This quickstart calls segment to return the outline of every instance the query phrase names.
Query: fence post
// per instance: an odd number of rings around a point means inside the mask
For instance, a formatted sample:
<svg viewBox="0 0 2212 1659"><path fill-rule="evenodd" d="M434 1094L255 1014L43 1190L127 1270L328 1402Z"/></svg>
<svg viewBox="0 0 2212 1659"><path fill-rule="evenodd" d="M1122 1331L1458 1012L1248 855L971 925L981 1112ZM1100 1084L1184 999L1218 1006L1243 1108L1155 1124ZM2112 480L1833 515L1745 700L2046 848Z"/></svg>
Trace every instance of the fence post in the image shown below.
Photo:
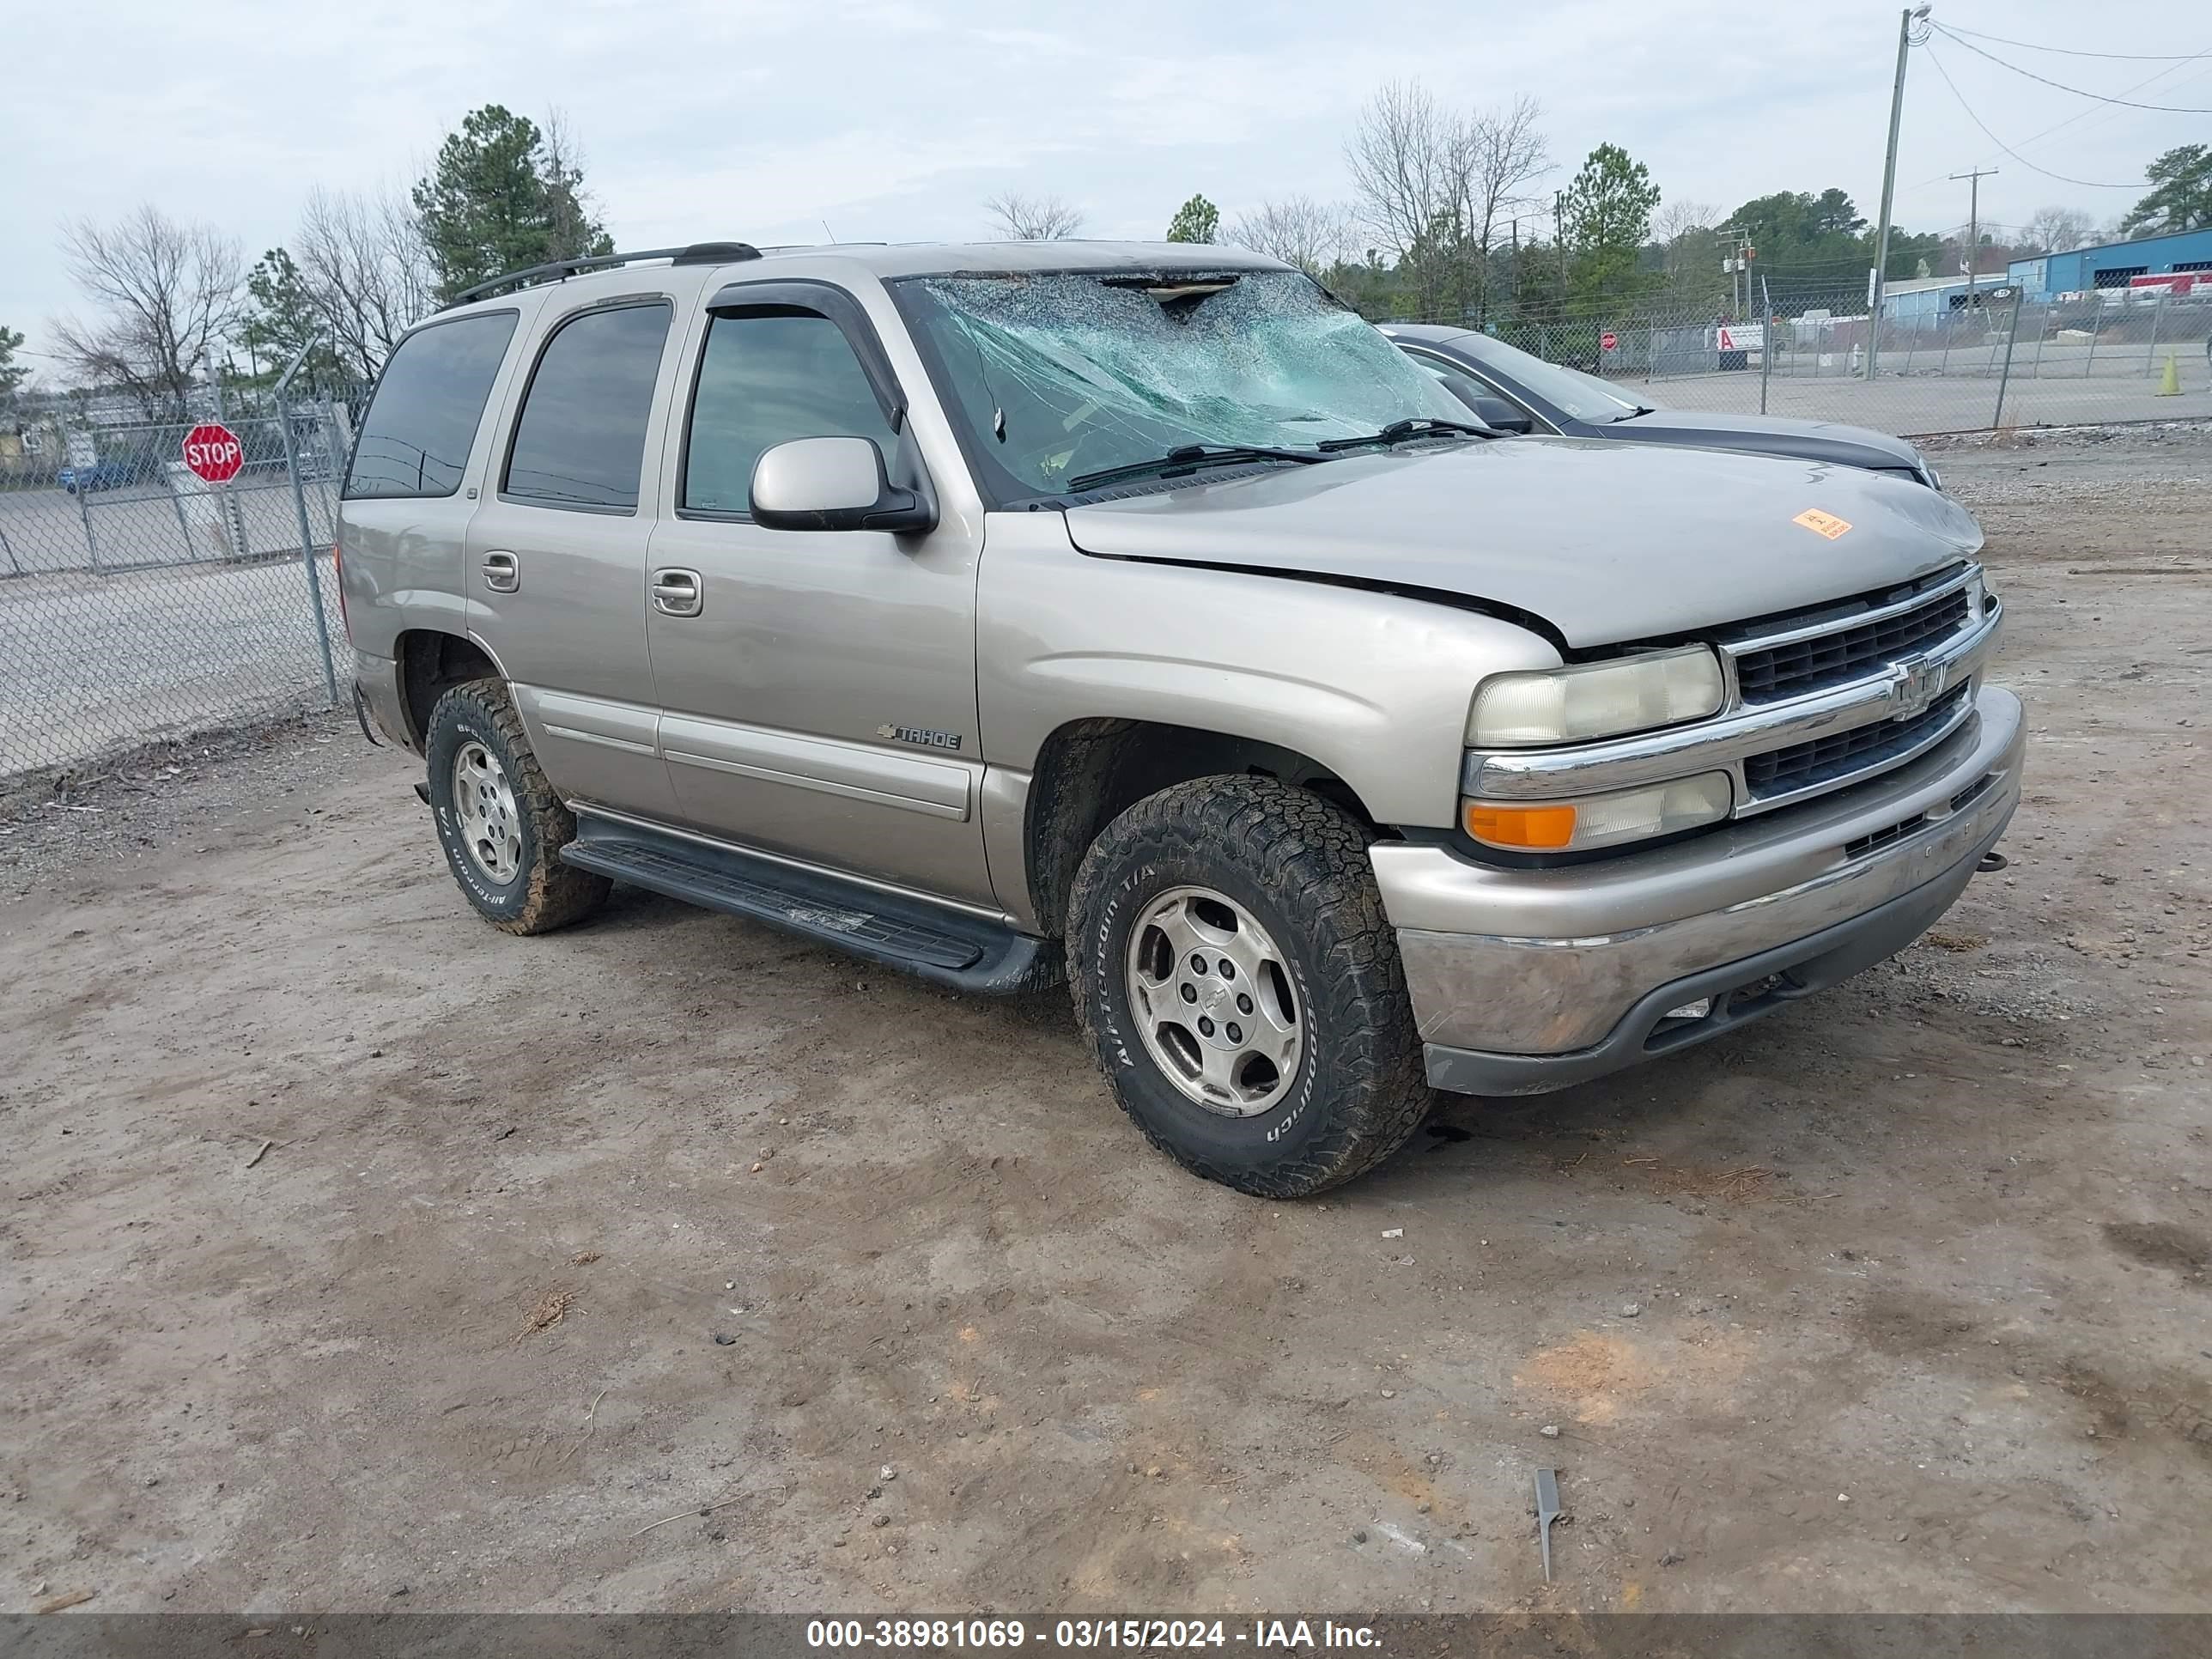
<svg viewBox="0 0 2212 1659"><path fill-rule="evenodd" d="M2095 352L2101 330L2101 303L2099 303L2097 312L2092 314L2084 380L2093 379Z"/></svg>
<svg viewBox="0 0 2212 1659"><path fill-rule="evenodd" d="M2002 430L2002 415L2008 387L2021 307L2021 292L2016 287L2012 293L2011 319L2006 343L2002 369L1991 427L1992 430Z"/></svg>
<svg viewBox="0 0 2212 1659"><path fill-rule="evenodd" d="M100 569L96 544L88 512L88 501L89 488L81 480L76 491L84 536L87 543L88 559L91 569L97 574Z"/></svg>
<svg viewBox="0 0 2212 1659"><path fill-rule="evenodd" d="M1769 384L1775 350L1777 330L1769 288L1763 271L1759 276L1762 313L1762 357L1759 413L1764 416L1767 412Z"/></svg>
<svg viewBox="0 0 2212 1659"><path fill-rule="evenodd" d="M303 345L276 384L275 400L301 541L301 547L326 690L332 707L338 703L331 641L322 600L318 554L310 529L297 451L289 411L289 395L291 380L320 339L319 334Z"/></svg>
<svg viewBox="0 0 2212 1659"><path fill-rule="evenodd" d="M2146 376L2154 376L2156 372L2155 354L2166 289L2161 286L2154 301L2146 363Z"/></svg>
<svg viewBox="0 0 2212 1659"><path fill-rule="evenodd" d="M189 562L193 559L195 550L191 533L174 483L164 465L163 480L170 498L179 526L182 545L183 562Z"/></svg>

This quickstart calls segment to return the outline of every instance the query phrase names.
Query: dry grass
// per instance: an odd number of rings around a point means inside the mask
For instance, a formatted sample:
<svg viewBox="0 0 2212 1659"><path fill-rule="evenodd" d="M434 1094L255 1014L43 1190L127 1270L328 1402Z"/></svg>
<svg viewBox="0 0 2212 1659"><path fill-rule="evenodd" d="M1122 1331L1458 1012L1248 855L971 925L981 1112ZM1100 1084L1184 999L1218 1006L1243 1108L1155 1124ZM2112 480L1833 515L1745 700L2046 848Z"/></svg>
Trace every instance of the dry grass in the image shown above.
<svg viewBox="0 0 2212 1659"><path fill-rule="evenodd" d="M1923 936L1923 943L1934 948L1953 953L1966 953L1983 947L1989 941L1979 935L1952 933L1940 931L1930 931Z"/></svg>
<svg viewBox="0 0 2212 1659"><path fill-rule="evenodd" d="M561 1322L576 1300L577 1293L574 1290L564 1287L550 1290L538 1297L531 1309L525 1326L514 1340L518 1344L532 1334L549 1328Z"/></svg>
<svg viewBox="0 0 2212 1659"><path fill-rule="evenodd" d="M1655 1158L1634 1157L1622 1160L1626 1165L1640 1170L1651 1182L1655 1191L1665 1195L1684 1195L1715 1200L1741 1201L1768 1196L1768 1184L1776 1179L1775 1171L1759 1166L1746 1166L1724 1170L1689 1167L1665 1168Z"/></svg>

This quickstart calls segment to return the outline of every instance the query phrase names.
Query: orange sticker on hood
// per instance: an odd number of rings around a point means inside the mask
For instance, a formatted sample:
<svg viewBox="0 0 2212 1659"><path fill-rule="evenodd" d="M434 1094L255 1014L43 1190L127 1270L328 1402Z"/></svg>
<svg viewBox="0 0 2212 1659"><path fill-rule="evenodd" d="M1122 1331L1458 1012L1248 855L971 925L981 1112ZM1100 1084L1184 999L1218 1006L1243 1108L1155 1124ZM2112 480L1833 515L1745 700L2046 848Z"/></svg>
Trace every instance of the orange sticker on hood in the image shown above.
<svg viewBox="0 0 2212 1659"><path fill-rule="evenodd" d="M1830 540L1838 539L1853 528L1850 522L1817 509L1808 509L1795 517L1793 522L1809 529Z"/></svg>

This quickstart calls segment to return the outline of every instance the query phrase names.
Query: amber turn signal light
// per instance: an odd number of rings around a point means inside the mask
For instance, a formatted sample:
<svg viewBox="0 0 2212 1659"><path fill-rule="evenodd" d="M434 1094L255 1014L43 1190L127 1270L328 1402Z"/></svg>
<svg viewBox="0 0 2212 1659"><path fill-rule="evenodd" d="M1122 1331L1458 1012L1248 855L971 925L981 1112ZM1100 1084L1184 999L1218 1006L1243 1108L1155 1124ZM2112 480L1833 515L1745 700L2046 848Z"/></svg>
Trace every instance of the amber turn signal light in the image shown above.
<svg viewBox="0 0 2212 1659"><path fill-rule="evenodd" d="M1463 805L1463 823L1468 833L1479 842L1502 848L1549 851L1567 848L1574 838L1577 809L1571 805L1521 806L1470 801Z"/></svg>

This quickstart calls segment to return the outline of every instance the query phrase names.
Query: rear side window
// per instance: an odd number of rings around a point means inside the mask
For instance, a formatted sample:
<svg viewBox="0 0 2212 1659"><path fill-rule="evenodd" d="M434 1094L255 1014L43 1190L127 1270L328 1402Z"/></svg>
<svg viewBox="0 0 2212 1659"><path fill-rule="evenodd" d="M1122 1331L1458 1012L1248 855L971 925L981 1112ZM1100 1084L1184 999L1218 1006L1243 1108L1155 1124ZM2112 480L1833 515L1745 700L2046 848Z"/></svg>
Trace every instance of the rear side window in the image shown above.
<svg viewBox="0 0 2212 1659"><path fill-rule="evenodd" d="M362 424L343 493L348 499L450 496L459 486L484 406L516 325L515 312L477 313L422 328L403 339L388 362Z"/></svg>
<svg viewBox="0 0 2212 1659"><path fill-rule="evenodd" d="M700 512L748 513L753 467L763 451L781 442L814 436L859 436L872 439L887 453L896 437L850 343L836 324L818 313L782 310L716 315L710 326L696 388L684 472L683 506Z"/></svg>
<svg viewBox="0 0 2212 1659"><path fill-rule="evenodd" d="M672 308L664 302L585 313L562 325L550 338L538 363L517 421L502 490L507 496L542 505L634 511L637 505L645 438Z"/></svg>

